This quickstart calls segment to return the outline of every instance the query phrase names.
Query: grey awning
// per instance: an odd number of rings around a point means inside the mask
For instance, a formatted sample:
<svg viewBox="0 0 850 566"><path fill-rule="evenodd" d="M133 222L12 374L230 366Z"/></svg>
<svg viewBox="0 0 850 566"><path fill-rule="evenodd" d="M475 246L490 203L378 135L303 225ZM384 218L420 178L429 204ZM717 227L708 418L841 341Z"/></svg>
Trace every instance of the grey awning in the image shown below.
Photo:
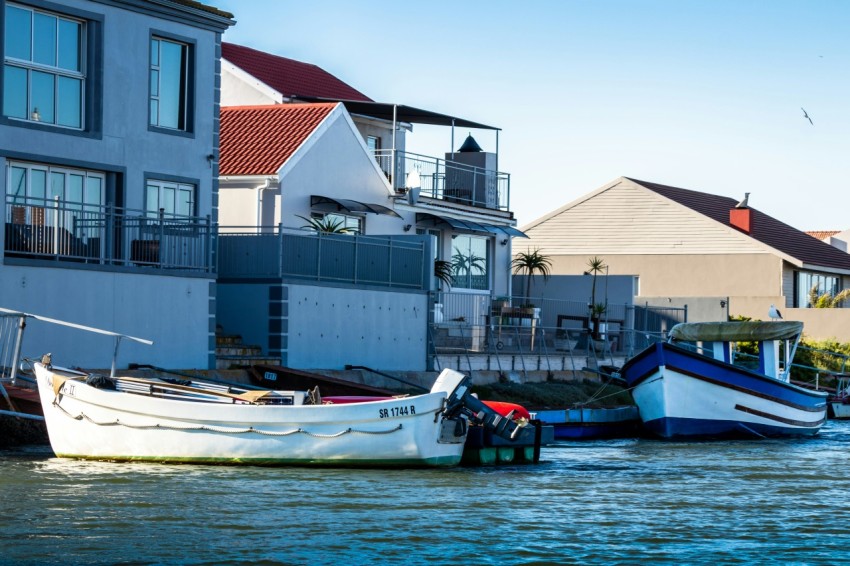
<svg viewBox="0 0 850 566"><path fill-rule="evenodd" d="M460 127L490 130L501 130L499 128L448 115L404 105L375 102L332 99L297 95L292 98L306 102L342 102L349 113L363 115L385 120L392 121L395 115L396 120L409 123Z"/></svg>
<svg viewBox="0 0 850 566"><path fill-rule="evenodd" d="M416 213L416 224L419 226L433 226L446 225L458 232L475 233L485 233L527 238L529 237L518 229L508 226L487 224L436 215L428 213Z"/></svg>
<svg viewBox="0 0 850 566"><path fill-rule="evenodd" d="M671 339L685 341L720 341L725 342L748 341L763 341L793 339L802 334L804 323L796 321L743 321L741 322L718 322L680 323L672 327L670 333Z"/></svg>
<svg viewBox="0 0 850 566"><path fill-rule="evenodd" d="M399 214L387 207L382 205L361 202L348 199L333 198L317 195L311 195L311 206L323 211L332 212L349 212L372 213L393 216L398 218L402 218Z"/></svg>

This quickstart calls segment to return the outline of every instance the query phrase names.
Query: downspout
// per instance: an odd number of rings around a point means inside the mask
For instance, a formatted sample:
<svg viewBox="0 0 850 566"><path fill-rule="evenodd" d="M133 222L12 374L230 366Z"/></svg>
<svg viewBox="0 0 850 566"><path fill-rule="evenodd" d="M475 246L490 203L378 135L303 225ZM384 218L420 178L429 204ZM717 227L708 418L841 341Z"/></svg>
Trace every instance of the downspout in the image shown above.
<svg viewBox="0 0 850 566"><path fill-rule="evenodd" d="M263 191L267 190L272 188L272 182L276 179L272 177L267 177L264 184L256 188L257 193L256 216L256 229L259 234L262 230L262 218L263 196Z"/></svg>

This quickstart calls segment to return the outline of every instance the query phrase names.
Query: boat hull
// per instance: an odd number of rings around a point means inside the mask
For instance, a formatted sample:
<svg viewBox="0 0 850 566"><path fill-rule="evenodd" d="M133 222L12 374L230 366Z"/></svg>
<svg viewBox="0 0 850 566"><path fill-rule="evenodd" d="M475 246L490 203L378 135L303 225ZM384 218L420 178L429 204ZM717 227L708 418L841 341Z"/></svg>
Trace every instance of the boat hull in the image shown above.
<svg viewBox="0 0 850 566"><path fill-rule="evenodd" d="M644 351L624 365L621 373L630 388L644 426L652 433L663 438L705 438L803 436L816 434L826 420L826 393L810 390L761 375L746 369L699 355L669 343L657 343Z"/></svg>
<svg viewBox="0 0 850 566"><path fill-rule="evenodd" d="M311 405L264 405L186 401L95 388L78 381L66 381L54 393L54 380L62 374L37 363L35 368L42 405L52 448L59 457L106 460L220 464L369 466L451 466L460 463L467 429L441 416L447 392L441 391L419 396L351 404Z"/></svg>
<svg viewBox="0 0 850 566"><path fill-rule="evenodd" d="M832 402L831 406L833 413L833 418L840 420L845 420L850 419L850 403L842 401L840 402Z"/></svg>

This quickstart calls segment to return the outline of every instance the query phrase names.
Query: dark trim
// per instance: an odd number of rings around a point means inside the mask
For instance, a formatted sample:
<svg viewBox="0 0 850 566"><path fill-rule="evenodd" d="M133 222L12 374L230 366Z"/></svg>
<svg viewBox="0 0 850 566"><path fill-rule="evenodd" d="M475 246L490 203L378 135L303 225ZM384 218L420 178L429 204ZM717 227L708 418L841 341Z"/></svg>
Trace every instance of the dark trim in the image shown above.
<svg viewBox="0 0 850 566"><path fill-rule="evenodd" d="M14 3L86 21L85 40L86 44L85 61L85 82L83 106L84 118L81 130L61 126L5 117L0 107L0 126L5 126L93 139L102 139L103 105L103 53L105 49L104 30L104 15L42 0L21 0ZM5 9L7 2L3 2L0 17L0 57L5 67ZM4 90L4 73L0 73L0 93Z"/></svg>
<svg viewBox="0 0 850 566"><path fill-rule="evenodd" d="M158 3L142 0L91 0L99 3L123 10L142 14L165 20L172 21L208 31L223 32L237 22L223 15L229 13L206 6L202 8L194 8L180 2L172 2L170 6L165 2Z"/></svg>
<svg viewBox="0 0 850 566"><path fill-rule="evenodd" d="M10 266L33 267L40 267L86 271L93 271L145 275L214 280L217 275L213 272L206 272L198 270L161 269L150 267L139 267L72 261L21 258L4 256L2 264Z"/></svg>
<svg viewBox="0 0 850 566"><path fill-rule="evenodd" d="M746 413L794 426L807 427L812 427L821 426L826 420L826 416L816 421L808 422L790 419L736 404L735 409L740 411ZM827 412L823 409L824 415Z"/></svg>
<svg viewBox="0 0 850 566"><path fill-rule="evenodd" d="M195 138L197 98L197 43L196 39L152 28L149 31L147 46L147 70L146 74L148 87L147 94L147 122L149 131L182 137ZM153 38L158 38L183 44L187 46L187 72L185 122L185 130L172 129L151 124L150 103L150 43Z"/></svg>
<svg viewBox="0 0 850 566"><path fill-rule="evenodd" d="M64 158L56 156L48 156L0 149L0 155L8 160L17 160L41 164L75 168L104 172L110 172L119 173L126 176L126 167L122 166Z"/></svg>

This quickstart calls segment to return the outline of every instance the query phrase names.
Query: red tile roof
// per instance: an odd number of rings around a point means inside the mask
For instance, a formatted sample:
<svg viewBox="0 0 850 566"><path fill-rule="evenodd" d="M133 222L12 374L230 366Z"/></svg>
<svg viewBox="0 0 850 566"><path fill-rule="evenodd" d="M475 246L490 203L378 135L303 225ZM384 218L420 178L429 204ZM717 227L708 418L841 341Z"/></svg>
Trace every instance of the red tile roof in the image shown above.
<svg viewBox="0 0 850 566"><path fill-rule="evenodd" d="M268 85L286 97L297 96L307 96L340 100L349 100L369 102L374 101L339 79L315 65L301 62L230 43L222 42L222 58L232 63L259 80Z"/></svg>
<svg viewBox="0 0 850 566"><path fill-rule="evenodd" d="M809 235L755 209L750 206L753 215L752 226L749 236L762 243L810 265L840 269L850 269L850 254L814 238ZM737 205L737 199L631 179L630 180L644 187L729 227L729 211Z"/></svg>
<svg viewBox="0 0 850 566"><path fill-rule="evenodd" d="M221 108L219 175L223 176L244 175L271 175L276 173L279 169L311 135L317 127L336 107L339 103L321 103L317 104L293 104L226 107Z"/></svg>
<svg viewBox="0 0 850 566"><path fill-rule="evenodd" d="M841 230L821 230L819 231L806 231L806 235L807 234L819 240L824 240L827 238L839 233Z"/></svg>

